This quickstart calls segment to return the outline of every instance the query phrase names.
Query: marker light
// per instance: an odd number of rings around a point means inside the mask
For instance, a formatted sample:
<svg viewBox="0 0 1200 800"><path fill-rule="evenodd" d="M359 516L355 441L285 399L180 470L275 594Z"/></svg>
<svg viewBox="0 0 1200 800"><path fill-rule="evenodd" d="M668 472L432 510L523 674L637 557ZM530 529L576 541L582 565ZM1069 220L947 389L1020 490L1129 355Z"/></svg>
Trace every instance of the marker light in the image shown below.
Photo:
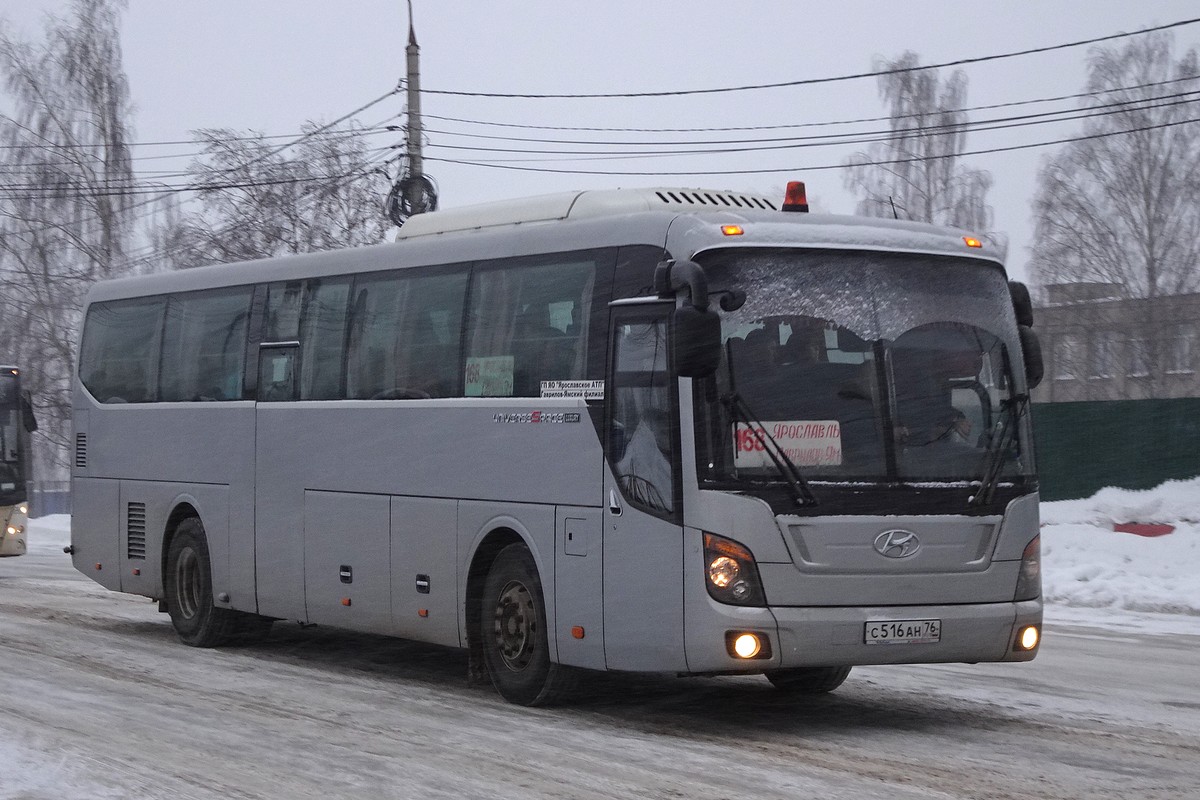
<svg viewBox="0 0 1200 800"><path fill-rule="evenodd" d="M963 240L968 247L973 248L982 248L982 242L977 238L968 236L964 236Z"/></svg>
<svg viewBox="0 0 1200 800"><path fill-rule="evenodd" d="M1036 648L1040 639L1040 634L1037 626L1027 626L1021 630L1018 639L1016 649L1025 651L1029 651Z"/></svg>
<svg viewBox="0 0 1200 800"><path fill-rule="evenodd" d="M722 225L722 233L727 236L739 236L744 234L744 230L742 226L733 224L729 225Z"/></svg>
<svg viewBox="0 0 1200 800"><path fill-rule="evenodd" d="M784 203L781 210L789 212L801 212L806 213L810 210L807 202L805 184L800 181L789 181L786 188Z"/></svg>
<svg viewBox="0 0 1200 800"><path fill-rule="evenodd" d="M1018 579L1013 601L1017 602L1035 599L1041 594L1040 543L1040 536L1036 536L1026 547L1023 552L1018 575Z"/></svg>

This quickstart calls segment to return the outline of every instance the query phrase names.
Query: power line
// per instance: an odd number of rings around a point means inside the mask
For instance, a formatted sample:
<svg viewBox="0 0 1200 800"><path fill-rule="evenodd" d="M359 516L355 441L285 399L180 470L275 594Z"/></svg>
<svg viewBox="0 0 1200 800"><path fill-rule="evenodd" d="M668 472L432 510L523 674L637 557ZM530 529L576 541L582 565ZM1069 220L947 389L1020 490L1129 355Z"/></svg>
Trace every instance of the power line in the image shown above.
<svg viewBox="0 0 1200 800"><path fill-rule="evenodd" d="M77 149L89 147L104 147L104 144L72 144L54 143L34 144L0 144L0 150L29 149L43 150L52 149ZM211 143L211 138L198 139L129 142L125 143L129 148L144 147L191 145L203 145ZM219 141L261 141L293 138L304 135L303 131L284 134L253 134L221 137ZM333 135L349 137L387 132L393 129L380 123L374 127L358 129L347 129L333 132ZM137 157L145 160L176 157L172 155ZM203 129L218 132L221 128ZM399 115L392 115L389 120Z"/></svg>
<svg viewBox="0 0 1200 800"><path fill-rule="evenodd" d="M514 148L436 144L431 147L448 150L464 150L479 153L505 153L519 155L546 155L583 157L552 160L599 160L657 157L681 157L865 144L1028 127L1189 105L1198 101L1199 90L1134 101L1122 101L1068 111L1054 111L943 125L932 125L917 129L898 131L887 130L862 133L815 136L679 142L589 142L574 140L545 140L520 137L494 137L503 140L515 139L525 142L581 144L596 146L687 147L693 149L625 150L582 150ZM149 185L125 184L101 191L86 188L73 193L69 187L56 188L30 184L0 185L0 191L30 192L24 195L10 195L7 199L35 199L43 197L99 196L198 191L194 185ZM269 179L208 184L203 191L254 187L323 179L318 176L299 178L293 176L276 180ZM508 163L546 161L539 159L506 159ZM387 151L394 148L377 148L371 152Z"/></svg>
<svg viewBox="0 0 1200 800"><path fill-rule="evenodd" d="M827 127L877 122L925 116L919 113L842 120L768 125L678 128L596 127L574 126L556 126L501 122L435 115L426 113L425 117L443 121L485 126L534 130L593 132L639 133L697 133L781 130L818 127ZM964 113L1078 99L1125 91L1133 91L1200 79L1200 74L1166 80L1050 97L966 107L955 110ZM456 133L452 135L468 135Z"/></svg>
<svg viewBox="0 0 1200 800"><path fill-rule="evenodd" d="M1200 90L1148 98L1122 101L1078 109L1067 109L938 125L934 124L911 130L888 129L824 135L706 140L663 141L659 140L633 141L558 139L501 136L440 131L431 131L445 135L489 140L544 144L582 145L592 147L689 147L711 145L742 145L791 143L782 146L793 147L844 144L859 144L924 135L941 135L1055 123L1128 113L1190 103L1200 99ZM441 144L431 144L435 148L476 150L490 152L537 153L596 155L602 152L594 150L539 150ZM728 152L724 150L696 150L677 152L659 152L659 154L678 154L716 152ZM1173 103L1157 103L1163 100L1177 100ZM924 114L926 118L939 116L935 114ZM745 149L776 149L771 147Z"/></svg>
<svg viewBox="0 0 1200 800"><path fill-rule="evenodd" d="M26 191L31 193L22 195L0 195L0 200L25 200L46 197L61 198L79 196L93 197L100 196L113 196L117 194L143 194L157 192L172 193L205 191L229 188L246 188L258 185L266 185L270 182L248 182L244 185L215 185L198 188L195 184L180 185L143 180L137 177L140 173L136 173L130 180L120 179L105 182L104 189L112 191L99 192L85 186L70 186L58 188L40 183L8 184L0 183L0 192L9 191L13 192ZM190 171L180 172L158 172L158 180L162 181L167 178L184 178L194 175ZM390 145L381 147L367 149L364 153L371 154L393 151L398 145Z"/></svg>
<svg viewBox="0 0 1200 800"><path fill-rule="evenodd" d="M194 248L195 244L181 243L165 247L159 247L151 244L136 248L127 255L125 261L113 268L119 273L153 260ZM381 158L382 154L378 154L361 167L345 174L339 184L344 185L367 175L397 160L399 156L388 159ZM216 231L217 236L229 232L240 226L241 222L233 222ZM28 275L27 271L10 268L0 268L0 273ZM311 206L317 199L315 193L310 193L300 199L301 203L307 202Z"/></svg>
<svg viewBox="0 0 1200 800"><path fill-rule="evenodd" d="M395 94L399 91L399 86L330 123L300 136L293 141L240 165L239 169L247 167L258 161L276 154L307 139L341 123ZM160 193L155 196L133 203L126 211L127 213L166 201L173 193ZM37 233L59 227L52 224L43 224L39 227L12 231L0 231L6 235L19 236ZM86 219L73 221L76 224L88 224L98 222L100 218L94 215ZM131 223L146 218L149 214L131 215L129 219ZM192 189L198 191L205 187L197 186ZM15 218L13 214L7 212L7 216ZM35 221L45 223L44 219ZM32 219L23 221L34 222Z"/></svg>
<svg viewBox="0 0 1200 800"><path fill-rule="evenodd" d="M451 159L428 156L427 160L471 166L520 171L560 174L576 174L622 176L706 176L710 175L800 173L846 168L847 164L834 164L775 168L698 171L629 171L544 168L516 166L507 162L486 162ZM881 166L975 155L981 155L1016 151L1097 139L1167 128L1199 122L1200 118L1190 119L1128 129L1024 144L901 159L890 159L859 162L853 166Z"/></svg>
<svg viewBox="0 0 1200 800"><path fill-rule="evenodd" d="M701 95L814 85L974 64L1044 53L1083 46L1187 26L1200 22L1200 18L1192 18L1131 32L1124 32L1054 45L962 59L934 64L865 72L835 76L769 83L703 89L615 93L509 93L423 89L422 93L466 97L517 99L622 99Z"/></svg>
<svg viewBox="0 0 1200 800"><path fill-rule="evenodd" d="M151 244L136 249L129 254L124 262L114 268L119 272L127 270L137 265L162 258L169 255L190 249L194 249L194 245L183 243L163 248ZM387 159L382 158L383 152L379 152L359 168L346 173L333 183L340 187L366 176L394 162L398 157ZM230 232L240 226L241 222L233 222L214 232L218 235ZM314 204L317 199L315 193L310 192L300 199L300 203Z"/></svg>

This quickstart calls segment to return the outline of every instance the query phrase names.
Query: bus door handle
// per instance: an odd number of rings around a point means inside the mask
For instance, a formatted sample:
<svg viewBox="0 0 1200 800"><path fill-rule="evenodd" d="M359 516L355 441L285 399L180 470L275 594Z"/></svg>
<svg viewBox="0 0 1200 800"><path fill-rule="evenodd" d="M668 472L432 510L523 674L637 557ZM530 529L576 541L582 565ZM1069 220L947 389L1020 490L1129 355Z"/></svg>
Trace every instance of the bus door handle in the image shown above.
<svg viewBox="0 0 1200 800"><path fill-rule="evenodd" d="M614 515L620 515L622 512L622 507L617 493L614 489L610 489L609 506L610 513Z"/></svg>

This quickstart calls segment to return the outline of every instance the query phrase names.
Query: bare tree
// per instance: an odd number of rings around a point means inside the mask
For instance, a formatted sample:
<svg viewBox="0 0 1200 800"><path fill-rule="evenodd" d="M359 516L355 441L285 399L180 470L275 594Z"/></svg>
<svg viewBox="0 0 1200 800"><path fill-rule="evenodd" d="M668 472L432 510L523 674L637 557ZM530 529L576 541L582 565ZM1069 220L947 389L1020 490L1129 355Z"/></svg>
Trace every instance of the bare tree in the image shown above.
<svg viewBox="0 0 1200 800"><path fill-rule="evenodd" d="M123 0L74 0L69 18L48 18L43 43L20 42L0 28L0 75L10 97L11 116L0 116L0 140L5 146L7 160L0 191L0 281L6 301L2 321L6 357L22 365L42 423L34 443L37 466L51 477L65 475L70 431L70 379L84 294L92 281L113 276L123 262L132 230L133 178L128 146L131 114L127 82L122 65L118 25Z"/></svg>
<svg viewBox="0 0 1200 800"><path fill-rule="evenodd" d="M226 129L205 130L195 133L205 143L204 154L189 167L193 185L197 187L200 210L178 216L160 229L158 248L167 264L177 268L379 243L391 225L382 212L382 200L389 186L388 177L369 152L360 127L326 131L314 123L306 124L303 139L292 149L270 144L261 134L248 136Z"/></svg>
<svg viewBox="0 0 1200 800"><path fill-rule="evenodd" d="M993 180L987 171L968 169L960 163L960 154L965 150L966 136L964 128L967 79L963 71L955 71L944 84L935 69L919 70L919 55L907 51L895 61L876 59L873 69L888 72L878 77L880 97L888 107L890 136L847 159L844 185L858 195L857 213L869 216L902 218L967 229L998 239L991 231L992 211L985 198Z"/></svg>
<svg viewBox="0 0 1200 800"><path fill-rule="evenodd" d="M1099 47L1089 53L1088 103L1095 112L1083 125L1084 139L1073 142L1043 161L1034 208L1035 233L1029 267L1037 285L1089 282L1120 284L1129 296L1146 297L1200 291L1200 124L1195 121L1195 102L1184 94L1200 89L1200 81L1184 79L1200 73L1196 49L1189 49L1177 62L1172 55L1174 37L1162 31L1134 38L1121 48Z"/></svg>

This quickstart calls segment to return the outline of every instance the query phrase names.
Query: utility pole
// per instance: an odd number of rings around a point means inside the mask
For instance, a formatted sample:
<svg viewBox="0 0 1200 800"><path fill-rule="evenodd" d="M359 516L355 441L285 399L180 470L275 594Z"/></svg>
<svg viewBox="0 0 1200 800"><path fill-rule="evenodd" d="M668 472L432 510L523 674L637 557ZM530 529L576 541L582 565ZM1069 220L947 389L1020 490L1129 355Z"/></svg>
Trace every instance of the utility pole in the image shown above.
<svg viewBox="0 0 1200 800"><path fill-rule="evenodd" d="M389 193L386 203L386 210L389 217L398 227L413 215L436 210L438 199L436 187L432 179L423 172L422 141L423 137L420 106L419 46L416 39L413 18L412 0L408 0L409 28L406 57L407 120L405 129L406 137L406 165Z"/></svg>
<svg viewBox="0 0 1200 800"><path fill-rule="evenodd" d="M419 46L416 39L413 18L412 1L408 0L409 22L408 40L406 49L407 61L407 147L409 172L413 176L420 176L423 172L423 167L421 147L422 141L422 128L420 108Z"/></svg>

